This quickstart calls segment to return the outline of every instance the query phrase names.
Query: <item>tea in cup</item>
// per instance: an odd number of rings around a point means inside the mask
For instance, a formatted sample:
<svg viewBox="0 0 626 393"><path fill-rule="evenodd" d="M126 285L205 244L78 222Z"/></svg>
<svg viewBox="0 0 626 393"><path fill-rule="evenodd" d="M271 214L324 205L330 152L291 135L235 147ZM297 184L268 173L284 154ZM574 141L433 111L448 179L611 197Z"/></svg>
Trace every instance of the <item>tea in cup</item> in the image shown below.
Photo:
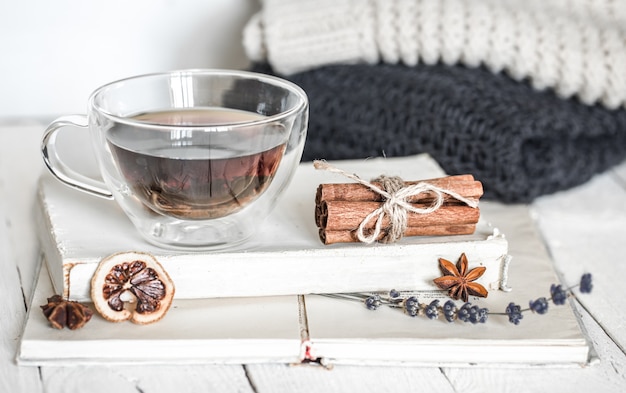
<svg viewBox="0 0 626 393"><path fill-rule="evenodd" d="M215 70L189 70L139 76L108 84L96 90L90 97L88 115L61 117L50 124L43 136L42 151L45 163L53 174L65 184L91 194L116 200L138 230L151 243L170 248L213 249L231 247L241 243L251 236L258 225L271 211L293 175L301 157L306 135L308 115L308 103L306 95L298 86L276 77L241 71ZM93 146L104 183L85 177L63 162L56 148L56 134L66 126L89 128Z"/></svg>

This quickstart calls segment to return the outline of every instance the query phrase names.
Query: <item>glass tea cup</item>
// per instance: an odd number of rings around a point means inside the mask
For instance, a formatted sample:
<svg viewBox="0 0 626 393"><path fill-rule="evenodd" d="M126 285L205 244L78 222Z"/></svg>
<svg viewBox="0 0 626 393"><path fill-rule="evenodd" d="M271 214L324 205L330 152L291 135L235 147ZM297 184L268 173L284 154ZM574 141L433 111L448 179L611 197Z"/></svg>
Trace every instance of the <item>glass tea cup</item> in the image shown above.
<svg viewBox="0 0 626 393"><path fill-rule="evenodd" d="M153 244L168 248L216 249L236 246L248 239L274 206L293 175L302 155L308 123L308 100L303 90L294 84L276 77L242 71L218 70L185 70L138 76L110 83L97 89L89 98L88 115L62 116L50 124L44 133L41 146L44 161L53 175L63 183L84 192L116 201L143 237ZM64 162L58 151L56 142L59 131L68 126L88 128L103 182L83 175Z"/></svg>

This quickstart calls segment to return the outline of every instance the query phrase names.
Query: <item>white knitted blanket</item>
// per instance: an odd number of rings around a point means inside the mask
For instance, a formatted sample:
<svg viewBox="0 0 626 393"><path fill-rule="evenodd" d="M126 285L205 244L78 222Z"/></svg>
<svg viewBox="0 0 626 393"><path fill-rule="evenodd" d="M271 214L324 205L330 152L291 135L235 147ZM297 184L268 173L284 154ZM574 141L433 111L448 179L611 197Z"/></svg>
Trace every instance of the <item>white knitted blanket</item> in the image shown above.
<svg viewBox="0 0 626 393"><path fill-rule="evenodd" d="M276 72L286 75L330 64L371 63L401 63L411 66L421 62L426 63L463 64L470 67L483 65L495 73L503 71L517 80L528 79L535 89L551 88L564 98L576 96L586 104L600 103L609 108L626 107L626 0L262 0L262 9L248 23L244 31L244 47L250 60L269 62Z"/></svg>

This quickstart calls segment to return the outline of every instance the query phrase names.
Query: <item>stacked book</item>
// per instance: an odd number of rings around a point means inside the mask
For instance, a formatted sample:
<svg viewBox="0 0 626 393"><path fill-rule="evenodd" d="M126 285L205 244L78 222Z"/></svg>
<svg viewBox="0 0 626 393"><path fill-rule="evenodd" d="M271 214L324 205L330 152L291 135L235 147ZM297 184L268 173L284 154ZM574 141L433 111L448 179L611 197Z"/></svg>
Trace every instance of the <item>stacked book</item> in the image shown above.
<svg viewBox="0 0 626 393"><path fill-rule="evenodd" d="M344 183L346 179L302 163L293 181L270 218L259 228L258 235L239 248L216 252L183 252L160 249L144 241L114 202L97 199L64 187L46 175L41 179L36 212L43 252L43 264L17 358L21 364L43 364L141 361L165 363L180 362L239 363L265 361L294 363L313 360L324 363L385 364L540 364L582 364L588 361L590 350L570 307L563 307L547 316L529 316L522 327L510 324L505 316L492 316L487 324L477 325L409 317L400 310L389 307L372 312L358 302L319 295L339 293L387 293L392 290L414 293L421 301L447 298L432 282L441 275L438 259L456 260L465 253L470 265L487 268L478 281L490 292L486 299L470 298L471 302L502 312L509 302L523 303L546 292L557 277L525 207L484 203L470 233L438 236L408 236L393 244L323 243L319 236L316 197L319 184ZM125 251L148 252L156 257L176 285L174 304L164 319L148 327L124 323L114 324L96 316L84 328L77 331L51 329L39 309L54 292L87 304L90 300L90 280L99 262L106 256ZM426 155L400 158L337 162L338 167L368 179L384 173L409 179L430 179L445 176L437 164Z"/></svg>

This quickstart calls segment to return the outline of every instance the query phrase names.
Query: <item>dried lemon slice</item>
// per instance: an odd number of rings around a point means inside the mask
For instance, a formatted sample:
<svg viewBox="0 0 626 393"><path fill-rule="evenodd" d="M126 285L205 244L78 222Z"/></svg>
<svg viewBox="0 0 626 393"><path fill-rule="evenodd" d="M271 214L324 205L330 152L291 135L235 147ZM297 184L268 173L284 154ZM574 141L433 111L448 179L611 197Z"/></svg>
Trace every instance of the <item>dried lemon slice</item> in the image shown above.
<svg viewBox="0 0 626 393"><path fill-rule="evenodd" d="M172 302L175 290L172 280L154 256L146 253L134 252L122 252L107 257L101 260L91 280L91 297L97 311L106 319L113 322L129 321L139 324L148 324L160 320L167 312Z"/></svg>

